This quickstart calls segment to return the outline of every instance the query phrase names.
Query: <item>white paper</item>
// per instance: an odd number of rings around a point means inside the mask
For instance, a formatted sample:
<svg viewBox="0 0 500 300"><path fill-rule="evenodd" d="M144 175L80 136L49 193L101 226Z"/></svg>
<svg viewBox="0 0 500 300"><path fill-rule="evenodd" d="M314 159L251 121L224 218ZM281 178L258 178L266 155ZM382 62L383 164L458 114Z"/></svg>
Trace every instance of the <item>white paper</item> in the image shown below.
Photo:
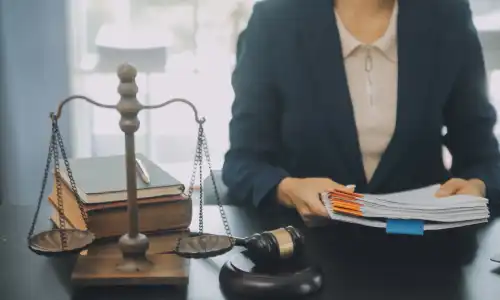
<svg viewBox="0 0 500 300"><path fill-rule="evenodd" d="M331 206L331 203L327 193L322 194L322 201L326 208L332 220L357 224L365 226L384 228L386 227L386 219L406 219L421 220L425 221L424 226L424 230L438 230L473 225L487 222L489 217L488 201L486 198L464 195L457 195L441 198L434 196L440 187L440 185L433 185L424 188L389 194L378 195L368 194L363 194L364 197L360 198L356 202L361 204L362 217L341 213L334 212Z"/></svg>

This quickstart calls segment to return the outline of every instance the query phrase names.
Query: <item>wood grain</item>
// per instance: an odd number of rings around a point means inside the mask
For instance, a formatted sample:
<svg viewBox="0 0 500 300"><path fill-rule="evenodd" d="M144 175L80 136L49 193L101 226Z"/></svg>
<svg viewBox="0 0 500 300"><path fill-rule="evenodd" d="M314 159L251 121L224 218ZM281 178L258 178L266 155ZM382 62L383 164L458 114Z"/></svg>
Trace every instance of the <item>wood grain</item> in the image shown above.
<svg viewBox="0 0 500 300"><path fill-rule="evenodd" d="M142 285L187 285L189 276L189 260L180 257L174 254L167 254L165 255L149 255L148 259L153 263L153 267L148 271L128 273L117 271L116 266L122 261L122 257L98 256L79 256L72 274L72 283L76 286L119 286Z"/></svg>

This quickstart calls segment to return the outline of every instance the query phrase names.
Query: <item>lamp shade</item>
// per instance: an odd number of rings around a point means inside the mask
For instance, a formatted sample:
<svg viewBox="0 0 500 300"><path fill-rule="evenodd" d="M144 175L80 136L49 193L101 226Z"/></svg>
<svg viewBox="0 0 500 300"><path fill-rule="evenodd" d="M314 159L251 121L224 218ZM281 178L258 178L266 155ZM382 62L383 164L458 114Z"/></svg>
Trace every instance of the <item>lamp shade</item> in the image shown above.
<svg viewBox="0 0 500 300"><path fill-rule="evenodd" d="M164 72L167 59L167 45L164 41L161 36L154 28L135 25L132 23L124 23L122 24L107 24L102 26L99 31L96 38L96 44L98 56L98 60L95 71L100 72L116 72L116 67L126 62L132 65L143 73Z"/></svg>

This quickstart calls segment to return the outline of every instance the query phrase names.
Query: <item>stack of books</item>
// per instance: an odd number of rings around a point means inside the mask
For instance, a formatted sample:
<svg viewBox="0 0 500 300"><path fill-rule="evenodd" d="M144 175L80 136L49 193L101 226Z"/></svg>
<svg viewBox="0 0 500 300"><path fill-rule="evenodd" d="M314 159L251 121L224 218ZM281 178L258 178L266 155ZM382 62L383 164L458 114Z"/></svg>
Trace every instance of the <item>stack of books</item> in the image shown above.
<svg viewBox="0 0 500 300"><path fill-rule="evenodd" d="M95 235L97 240L91 245L86 254L120 254L117 244L119 237L128 232L127 192L125 159L124 155L75 159L69 161L72 173L81 203L88 216L87 223L82 217L77 199L72 192L69 177L63 161L60 162L60 172L62 181L61 192L64 209L64 220L67 228L73 228L90 231ZM158 254L172 251L178 238L189 233L192 216L192 202L184 193L185 186L179 181L143 155L137 154L137 158L147 173L149 180L145 180L137 173L137 194L139 210L139 230L148 236L150 241L149 253ZM50 219L55 227L60 227L60 217L57 208L57 187L55 183L52 192L47 199L54 209Z"/></svg>
<svg viewBox="0 0 500 300"><path fill-rule="evenodd" d="M383 195L375 195L346 192L335 190L321 194L321 199L327 210L331 219L339 221L374 227L385 228L388 233L421 235L427 230L440 230L474 225L487 222L490 215L487 198L467 195L456 195L440 198L435 196L441 185L433 185L424 188Z"/></svg>

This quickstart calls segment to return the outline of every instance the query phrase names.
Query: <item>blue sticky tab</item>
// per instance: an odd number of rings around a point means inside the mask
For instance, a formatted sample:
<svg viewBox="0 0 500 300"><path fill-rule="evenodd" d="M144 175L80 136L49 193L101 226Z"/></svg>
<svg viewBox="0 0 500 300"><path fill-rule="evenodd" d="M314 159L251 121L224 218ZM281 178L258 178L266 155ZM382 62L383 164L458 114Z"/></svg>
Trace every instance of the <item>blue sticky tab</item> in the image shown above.
<svg viewBox="0 0 500 300"><path fill-rule="evenodd" d="M386 233L391 234L396 234L417 235L424 235L424 222L420 220L414 220L394 219L388 219L386 225Z"/></svg>

